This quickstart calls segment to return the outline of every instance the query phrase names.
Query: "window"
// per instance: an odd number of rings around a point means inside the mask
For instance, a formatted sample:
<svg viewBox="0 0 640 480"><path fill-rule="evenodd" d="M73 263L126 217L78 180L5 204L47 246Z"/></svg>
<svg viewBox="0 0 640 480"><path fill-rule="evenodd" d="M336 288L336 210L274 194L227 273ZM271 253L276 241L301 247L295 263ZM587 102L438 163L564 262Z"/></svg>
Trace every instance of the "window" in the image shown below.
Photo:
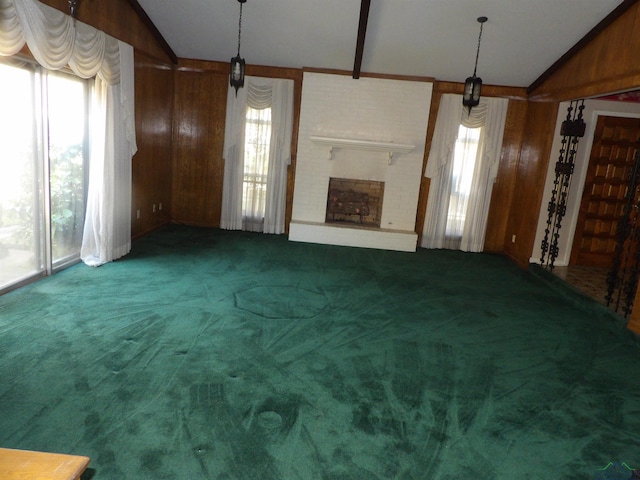
<svg viewBox="0 0 640 480"><path fill-rule="evenodd" d="M76 259L81 246L85 209L86 190L85 185L85 159L87 131L86 110L86 83L70 76L48 75L48 87L49 163L51 233L52 255L54 266L63 264L70 259Z"/></svg>
<svg viewBox="0 0 640 480"><path fill-rule="evenodd" d="M481 132L481 128L468 128L460 125L455 145L452 175L452 181L445 236L449 242L460 242L464 226L473 178ZM460 248L458 244L450 248Z"/></svg>
<svg viewBox="0 0 640 480"><path fill-rule="evenodd" d="M431 178L421 245L426 248L444 248L475 252L483 251L492 191L498 172L504 128L509 100L501 98L482 98L479 105L470 112L462 106L462 95L444 94L441 99L425 173L426 178Z"/></svg>
<svg viewBox="0 0 640 480"><path fill-rule="evenodd" d="M245 76L245 86L237 96L232 86L228 88L223 154L225 162L220 228L232 230L244 230L275 234L285 233L286 200L288 167L292 161L290 149L293 123L293 80Z"/></svg>
<svg viewBox="0 0 640 480"><path fill-rule="evenodd" d="M0 103L5 107L0 118L0 291L37 276L48 274L71 263L78 261L83 228L86 193L85 189L88 124L87 125L88 93L87 82L72 75L48 72L40 67L25 62L0 63Z"/></svg>
<svg viewBox="0 0 640 480"><path fill-rule="evenodd" d="M242 207L243 229L251 231L262 231L264 223L268 172L271 131L271 108L257 109L247 107L246 112L244 158L243 195L242 200Z"/></svg>

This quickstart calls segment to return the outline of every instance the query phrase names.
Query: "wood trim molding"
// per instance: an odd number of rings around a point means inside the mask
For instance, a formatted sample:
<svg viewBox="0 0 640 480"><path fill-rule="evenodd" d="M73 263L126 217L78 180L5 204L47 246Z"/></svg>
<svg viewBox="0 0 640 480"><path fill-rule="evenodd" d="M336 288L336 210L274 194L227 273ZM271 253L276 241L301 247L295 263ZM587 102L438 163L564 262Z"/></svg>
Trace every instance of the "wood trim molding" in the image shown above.
<svg viewBox="0 0 640 480"><path fill-rule="evenodd" d="M640 0L625 0L617 7L572 47L544 72L527 88L527 93L531 94L578 52L588 44L593 39L639 1Z"/></svg>
<svg viewBox="0 0 640 480"><path fill-rule="evenodd" d="M138 2L137 0L127 0L130 5L151 33L152 35L162 48L174 64L178 64L178 57L164 38L158 29Z"/></svg>

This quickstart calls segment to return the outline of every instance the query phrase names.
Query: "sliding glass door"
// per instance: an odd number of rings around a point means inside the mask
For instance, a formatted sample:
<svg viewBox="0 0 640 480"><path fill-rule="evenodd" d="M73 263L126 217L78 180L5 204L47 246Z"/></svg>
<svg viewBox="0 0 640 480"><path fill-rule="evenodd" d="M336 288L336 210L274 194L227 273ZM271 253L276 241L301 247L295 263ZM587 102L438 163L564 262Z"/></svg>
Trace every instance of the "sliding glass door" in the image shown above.
<svg viewBox="0 0 640 480"><path fill-rule="evenodd" d="M0 292L34 277L50 274L57 268L78 260L84 217L87 138L87 83L71 75L47 72L30 63L14 64L0 64L0 103L3 107L0 114Z"/></svg>
<svg viewBox="0 0 640 480"><path fill-rule="evenodd" d="M47 78L48 106L50 213L50 220L52 261L54 269L67 263L78 259L81 245L84 221L86 193L85 170L85 162L87 147L85 140L88 136L87 128L86 83L73 77L49 74Z"/></svg>
<svg viewBox="0 0 640 480"><path fill-rule="evenodd" d="M42 233L44 228L42 178L42 137L40 85L41 79L35 68L28 64L20 68L0 64L0 104L7 106L0 115L0 289L44 271L44 246Z"/></svg>

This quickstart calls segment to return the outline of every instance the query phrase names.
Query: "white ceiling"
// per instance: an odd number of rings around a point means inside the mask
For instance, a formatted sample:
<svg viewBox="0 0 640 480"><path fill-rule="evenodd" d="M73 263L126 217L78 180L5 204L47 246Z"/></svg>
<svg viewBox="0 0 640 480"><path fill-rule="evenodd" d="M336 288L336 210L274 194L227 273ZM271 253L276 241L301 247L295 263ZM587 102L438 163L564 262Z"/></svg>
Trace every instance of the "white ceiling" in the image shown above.
<svg viewBox="0 0 640 480"><path fill-rule="evenodd" d="M488 16L488 22L484 24L477 74L488 84L527 87L623 1L621 0L371 0L370 11L361 71L384 74L428 76L445 81L462 81L473 72L479 29L478 16ZM241 55L250 64L300 68L305 67L328 69L353 70L361 0L247 0L243 7ZM237 52L238 19L240 6L237 0L137 0L178 57L228 62Z"/></svg>

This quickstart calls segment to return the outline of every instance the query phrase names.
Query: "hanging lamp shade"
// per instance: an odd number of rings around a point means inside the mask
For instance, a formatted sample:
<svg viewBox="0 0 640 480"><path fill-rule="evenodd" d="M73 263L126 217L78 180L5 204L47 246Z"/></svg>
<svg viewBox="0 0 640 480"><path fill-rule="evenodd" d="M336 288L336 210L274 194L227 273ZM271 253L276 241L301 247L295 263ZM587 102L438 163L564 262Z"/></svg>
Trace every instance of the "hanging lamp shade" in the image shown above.
<svg viewBox="0 0 640 480"><path fill-rule="evenodd" d="M467 108L470 114L471 109L479 104L481 95L482 83L482 79L476 75L479 54L482 34L483 25L489 18L482 16L477 19L480 24L480 31L478 41L475 63L473 75L469 77L465 80L463 95L463 106Z"/></svg>
<svg viewBox="0 0 640 480"><path fill-rule="evenodd" d="M76 17L77 13L78 4L78 0L69 0L68 2L69 6L70 16L74 18Z"/></svg>
<svg viewBox="0 0 640 480"><path fill-rule="evenodd" d="M482 79L474 75L467 78L465 82L463 97L463 105L469 109L478 105L480 100L482 84Z"/></svg>
<svg viewBox="0 0 640 480"><path fill-rule="evenodd" d="M238 89L244 87L245 67L245 60L239 56L239 54L232 58L230 64L230 85L236 89L236 95Z"/></svg>
<svg viewBox="0 0 640 480"><path fill-rule="evenodd" d="M234 87L237 95L238 89L244 87L245 67L245 60L240 57L241 34L242 18L242 7L246 0L237 0L240 4L239 24L238 33L238 46L237 55L230 60L230 86Z"/></svg>

